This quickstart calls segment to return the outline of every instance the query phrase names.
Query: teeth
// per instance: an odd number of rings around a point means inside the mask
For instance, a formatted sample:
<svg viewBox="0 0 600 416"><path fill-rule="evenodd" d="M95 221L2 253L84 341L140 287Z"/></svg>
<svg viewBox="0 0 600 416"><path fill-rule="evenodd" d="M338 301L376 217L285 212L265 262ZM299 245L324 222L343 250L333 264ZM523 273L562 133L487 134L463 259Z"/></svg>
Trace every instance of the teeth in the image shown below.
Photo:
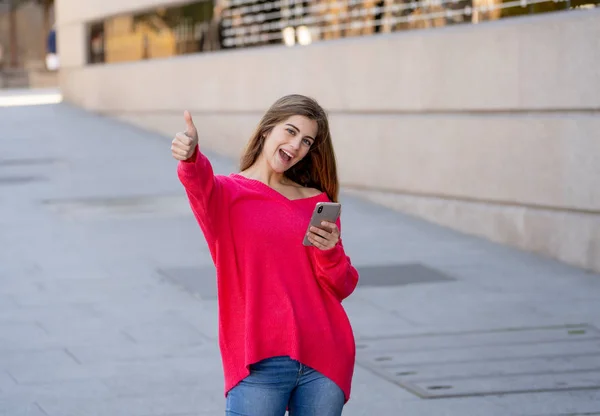
<svg viewBox="0 0 600 416"><path fill-rule="evenodd" d="M292 156L292 155L287 152L286 151L282 149L283 152L289 157L290 157L291 160Z"/></svg>

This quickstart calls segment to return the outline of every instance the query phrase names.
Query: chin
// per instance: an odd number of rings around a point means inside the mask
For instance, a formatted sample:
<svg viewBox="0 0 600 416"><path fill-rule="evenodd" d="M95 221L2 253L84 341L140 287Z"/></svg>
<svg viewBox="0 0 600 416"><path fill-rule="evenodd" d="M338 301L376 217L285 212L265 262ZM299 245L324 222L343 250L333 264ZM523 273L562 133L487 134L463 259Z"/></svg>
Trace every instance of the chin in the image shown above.
<svg viewBox="0 0 600 416"><path fill-rule="evenodd" d="M285 172L289 171L292 168L298 163L296 162L286 167L276 164L272 164L271 167L272 170L277 173L282 174Z"/></svg>
<svg viewBox="0 0 600 416"><path fill-rule="evenodd" d="M287 169L280 166L274 166L272 163L270 166L273 172L280 174L284 173L285 171L289 169L288 167Z"/></svg>
<svg viewBox="0 0 600 416"><path fill-rule="evenodd" d="M284 171L288 171L292 169L292 168L296 166L297 162L287 167L288 168Z"/></svg>

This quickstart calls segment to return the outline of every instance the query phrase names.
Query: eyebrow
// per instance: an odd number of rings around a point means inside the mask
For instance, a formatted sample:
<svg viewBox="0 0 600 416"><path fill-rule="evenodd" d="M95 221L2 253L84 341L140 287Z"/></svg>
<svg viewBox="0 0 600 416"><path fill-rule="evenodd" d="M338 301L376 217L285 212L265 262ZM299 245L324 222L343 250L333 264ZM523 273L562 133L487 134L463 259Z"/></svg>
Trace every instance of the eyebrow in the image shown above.
<svg viewBox="0 0 600 416"><path fill-rule="evenodd" d="M286 123L286 125L290 126L299 132L300 132L300 129L299 129L294 125L290 123ZM312 139L314 141L316 140L312 137L307 135L304 137Z"/></svg>

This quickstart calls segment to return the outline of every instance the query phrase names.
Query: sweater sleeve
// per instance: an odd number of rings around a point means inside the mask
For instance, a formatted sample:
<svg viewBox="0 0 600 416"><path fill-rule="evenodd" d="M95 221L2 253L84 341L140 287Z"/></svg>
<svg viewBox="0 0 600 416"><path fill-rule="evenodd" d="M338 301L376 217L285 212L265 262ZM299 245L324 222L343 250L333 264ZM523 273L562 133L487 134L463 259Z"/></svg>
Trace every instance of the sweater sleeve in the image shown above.
<svg viewBox="0 0 600 416"><path fill-rule="evenodd" d="M359 276L357 271L353 266L350 259L346 254L344 250L341 238L338 243L334 248L327 250L321 250L312 246L315 258L318 281L333 291L340 302L346 298L353 292L357 285ZM339 220L337 226L340 227Z"/></svg>
<svg viewBox="0 0 600 416"><path fill-rule="evenodd" d="M189 159L179 162L177 170L178 176L185 189L193 212L208 242L214 242L216 238L218 230L218 216L226 205L225 200L226 195L223 185L214 174L212 166L207 157L201 153L197 146L195 151Z"/></svg>

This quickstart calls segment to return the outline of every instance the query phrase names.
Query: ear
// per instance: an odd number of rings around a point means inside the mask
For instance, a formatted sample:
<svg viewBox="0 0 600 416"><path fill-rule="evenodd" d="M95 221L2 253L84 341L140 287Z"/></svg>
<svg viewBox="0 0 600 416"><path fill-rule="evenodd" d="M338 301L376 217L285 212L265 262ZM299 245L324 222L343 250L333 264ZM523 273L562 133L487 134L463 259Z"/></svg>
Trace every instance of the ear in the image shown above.
<svg viewBox="0 0 600 416"><path fill-rule="evenodd" d="M266 130L262 132L261 136L264 140L265 139L269 136L273 129L273 126L270 127L266 129Z"/></svg>

